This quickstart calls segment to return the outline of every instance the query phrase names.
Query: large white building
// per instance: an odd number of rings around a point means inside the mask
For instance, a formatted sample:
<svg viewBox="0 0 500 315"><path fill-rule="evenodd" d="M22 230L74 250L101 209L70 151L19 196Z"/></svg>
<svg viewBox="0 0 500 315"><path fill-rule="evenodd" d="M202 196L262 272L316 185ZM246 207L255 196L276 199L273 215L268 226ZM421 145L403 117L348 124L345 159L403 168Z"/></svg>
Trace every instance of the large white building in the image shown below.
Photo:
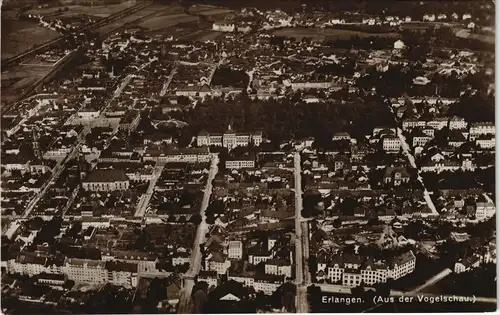
<svg viewBox="0 0 500 315"><path fill-rule="evenodd" d="M252 143L256 146L259 146L262 142L262 132L246 133L237 133L233 131L230 124L228 129L225 133L221 134L210 134L206 132L202 132L198 135L197 140L197 146L222 146L230 150L238 146L247 146Z"/></svg>
<svg viewBox="0 0 500 315"><path fill-rule="evenodd" d="M228 250L228 257L231 259L242 259L243 255L243 246L242 242L238 240L239 241L229 241Z"/></svg>
<svg viewBox="0 0 500 315"><path fill-rule="evenodd" d="M382 142L382 146L383 150L389 153L397 153L399 152L401 147L401 143L400 139L396 136L394 136L388 135L383 138Z"/></svg>
<svg viewBox="0 0 500 315"><path fill-rule="evenodd" d="M127 190L129 187L129 179L123 170L115 169L98 169L93 171L84 179L82 183L83 189L91 191L110 191Z"/></svg>
<svg viewBox="0 0 500 315"><path fill-rule="evenodd" d="M232 32L234 31L236 27L234 23L226 21L218 21L213 23L212 28L214 31L227 32Z"/></svg>
<svg viewBox="0 0 500 315"><path fill-rule="evenodd" d="M284 275L288 277L291 277L291 265L290 261L283 260L279 259L270 259L265 262L265 272L266 274L277 275Z"/></svg>
<svg viewBox="0 0 500 315"><path fill-rule="evenodd" d="M471 124L469 131L469 137L472 141L479 137L481 135L495 135L495 127L494 123L488 122L482 122L478 123L475 123Z"/></svg>
<svg viewBox="0 0 500 315"><path fill-rule="evenodd" d="M193 163L205 163L209 162L212 156L209 151L208 147L192 148L184 148L178 149L178 148L154 146L149 146L146 150L143 156L143 161L154 161L160 163L178 162Z"/></svg>
<svg viewBox="0 0 500 315"><path fill-rule="evenodd" d="M369 285L386 282L389 279L398 279L414 271L416 258L411 250L395 258L392 264L370 261L362 262L358 256L347 256L349 255L335 257L333 261L326 262L320 259L318 262L318 267L317 280L327 279L332 282L339 282L348 287L354 287L358 286L362 283Z"/></svg>

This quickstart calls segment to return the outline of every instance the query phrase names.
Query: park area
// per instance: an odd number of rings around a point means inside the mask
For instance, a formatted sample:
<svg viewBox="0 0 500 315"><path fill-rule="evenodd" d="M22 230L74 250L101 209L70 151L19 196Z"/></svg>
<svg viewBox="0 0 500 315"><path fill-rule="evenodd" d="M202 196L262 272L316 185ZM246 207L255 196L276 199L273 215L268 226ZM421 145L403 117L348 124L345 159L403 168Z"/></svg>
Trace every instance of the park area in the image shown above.
<svg viewBox="0 0 500 315"><path fill-rule="evenodd" d="M383 33L370 33L352 30L336 29L295 27L287 27L285 28L281 28L274 31L273 30L273 34L277 36L292 37L298 40L305 38L310 38L316 41L333 40L337 39L342 40L349 39L356 36L362 38L377 37L396 38L400 36L397 32Z"/></svg>

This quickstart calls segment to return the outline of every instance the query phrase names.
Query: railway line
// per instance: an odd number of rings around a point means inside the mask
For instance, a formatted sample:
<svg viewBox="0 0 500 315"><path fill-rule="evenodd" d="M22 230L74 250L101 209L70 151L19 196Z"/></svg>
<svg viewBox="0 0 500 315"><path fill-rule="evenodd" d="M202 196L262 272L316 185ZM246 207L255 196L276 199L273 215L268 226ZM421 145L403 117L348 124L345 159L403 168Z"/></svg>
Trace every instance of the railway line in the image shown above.
<svg viewBox="0 0 500 315"><path fill-rule="evenodd" d="M98 28L141 10L153 4L151 1L146 1L111 15L84 27L74 31L72 33L60 36L45 43L4 61L1 64L2 72L10 67L26 60L40 53L42 53L67 39L71 38L74 33L84 32Z"/></svg>

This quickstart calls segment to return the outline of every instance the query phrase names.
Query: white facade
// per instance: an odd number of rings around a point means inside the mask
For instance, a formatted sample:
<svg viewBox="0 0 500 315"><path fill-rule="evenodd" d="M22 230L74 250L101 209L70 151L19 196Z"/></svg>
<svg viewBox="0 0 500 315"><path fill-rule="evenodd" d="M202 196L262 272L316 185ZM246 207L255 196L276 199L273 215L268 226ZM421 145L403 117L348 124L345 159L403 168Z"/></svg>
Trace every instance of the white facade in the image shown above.
<svg viewBox="0 0 500 315"><path fill-rule="evenodd" d="M488 134L494 135L495 133L495 125L492 123L475 123L471 125L469 130L470 136L470 137L473 141L477 136L482 135L490 135Z"/></svg>
<svg viewBox="0 0 500 315"><path fill-rule="evenodd" d="M402 129L405 131L415 128L421 127L422 128L426 126L426 121L422 120L408 119L402 122Z"/></svg>
<svg viewBox="0 0 500 315"><path fill-rule="evenodd" d="M399 50L405 48L405 45L403 41L401 40L396 40L398 41L394 42L394 49L398 49Z"/></svg>
<svg viewBox="0 0 500 315"><path fill-rule="evenodd" d="M459 129L457 130L466 129L467 127L467 123L464 118L454 117L449 120L449 128L450 130Z"/></svg>
<svg viewBox="0 0 500 315"><path fill-rule="evenodd" d="M436 119L428 121L427 122L426 126L431 127L437 130L440 130L448 126L448 119L446 118L436 118Z"/></svg>
<svg viewBox="0 0 500 315"><path fill-rule="evenodd" d="M228 257L231 259L242 259L243 255L243 245L241 241L231 241L229 242L228 251Z"/></svg>
<svg viewBox="0 0 500 315"><path fill-rule="evenodd" d="M401 143L399 138L394 136L388 136L383 138L382 146L384 151L394 153L398 153L401 147Z"/></svg>
<svg viewBox="0 0 500 315"><path fill-rule="evenodd" d="M494 149L495 147L495 137L491 137L482 139L484 138L478 139L476 140L476 144L479 148L484 149Z"/></svg>
<svg viewBox="0 0 500 315"><path fill-rule="evenodd" d="M227 148L232 149L238 146L247 146L252 143L256 146L258 146L263 142L262 133L235 133L230 131L223 134L208 134L208 133L197 135L197 146L222 146Z"/></svg>
<svg viewBox="0 0 500 315"><path fill-rule="evenodd" d="M225 162L226 169L234 169L251 168L255 168L255 160L229 160Z"/></svg>
<svg viewBox="0 0 500 315"><path fill-rule="evenodd" d="M284 275L288 277L291 277L291 265L286 264L282 264L274 262L270 260L265 263L265 272L266 274L277 275Z"/></svg>
<svg viewBox="0 0 500 315"><path fill-rule="evenodd" d="M227 32L232 32L234 31L236 26L235 25L234 23L226 22L214 22L212 26L212 28L214 31Z"/></svg>
<svg viewBox="0 0 500 315"><path fill-rule="evenodd" d="M490 218L496 213L496 209L494 204L489 202L481 202L476 204L476 219L480 221L484 221L489 219Z"/></svg>

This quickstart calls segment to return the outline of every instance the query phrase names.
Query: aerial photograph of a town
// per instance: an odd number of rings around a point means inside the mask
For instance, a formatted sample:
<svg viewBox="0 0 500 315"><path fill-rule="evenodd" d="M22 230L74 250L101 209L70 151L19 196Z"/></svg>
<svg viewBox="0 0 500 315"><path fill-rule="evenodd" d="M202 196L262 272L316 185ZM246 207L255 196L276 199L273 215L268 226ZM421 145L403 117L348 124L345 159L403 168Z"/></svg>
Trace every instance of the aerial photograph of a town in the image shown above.
<svg viewBox="0 0 500 315"><path fill-rule="evenodd" d="M3 0L1 10L1 143L0 147L1 289L0 313L9 315L62 314L372 313L491 312L497 309L495 153L495 1L299 0Z"/></svg>

